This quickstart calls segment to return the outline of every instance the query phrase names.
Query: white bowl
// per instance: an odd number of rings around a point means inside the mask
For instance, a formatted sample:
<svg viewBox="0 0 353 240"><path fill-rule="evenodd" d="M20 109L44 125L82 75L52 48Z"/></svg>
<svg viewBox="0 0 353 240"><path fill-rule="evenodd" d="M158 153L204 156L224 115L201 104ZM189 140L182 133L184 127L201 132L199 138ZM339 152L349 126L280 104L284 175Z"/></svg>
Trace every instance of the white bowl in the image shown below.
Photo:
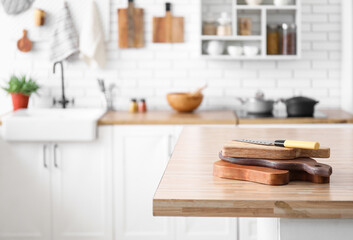
<svg viewBox="0 0 353 240"><path fill-rule="evenodd" d="M243 48L245 56L254 56L258 55L259 51L259 48L256 46L244 46Z"/></svg>
<svg viewBox="0 0 353 240"><path fill-rule="evenodd" d="M229 54L229 55L234 56L241 56L243 53L243 47L239 46L229 46L228 45L227 50Z"/></svg>
<svg viewBox="0 0 353 240"><path fill-rule="evenodd" d="M249 5L259 5L264 1L262 0L246 0L246 3Z"/></svg>

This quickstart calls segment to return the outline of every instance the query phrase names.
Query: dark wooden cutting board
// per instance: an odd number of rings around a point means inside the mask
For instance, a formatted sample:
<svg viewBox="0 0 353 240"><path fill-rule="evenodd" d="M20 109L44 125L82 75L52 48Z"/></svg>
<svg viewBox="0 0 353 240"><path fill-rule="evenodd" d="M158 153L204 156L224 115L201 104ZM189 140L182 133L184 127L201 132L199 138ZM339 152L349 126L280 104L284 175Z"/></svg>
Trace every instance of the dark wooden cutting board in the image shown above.
<svg viewBox="0 0 353 240"><path fill-rule="evenodd" d="M220 151L219 156L220 159L231 163L242 165L267 167L277 169L283 170L298 171L304 171L310 174L317 175L325 177L329 177L332 173L332 167L328 165L320 163L313 159L309 158L300 158L288 160L280 160L262 159L240 158L226 157L222 155Z"/></svg>
<svg viewBox="0 0 353 240"><path fill-rule="evenodd" d="M118 26L119 44L119 48L140 48L144 47L144 21L143 23L144 15L144 10L140 8L135 8L133 0L129 0L128 8L124 9L118 9Z"/></svg>
<svg viewBox="0 0 353 240"><path fill-rule="evenodd" d="M273 146L267 146L241 142L236 141L232 141L227 143L223 146L222 151L223 155L227 157L248 158L273 159L292 159L305 157L320 158L330 158L330 148L322 148L315 150L307 149L289 148Z"/></svg>
<svg viewBox="0 0 353 240"><path fill-rule="evenodd" d="M238 180L248 181L265 184L272 185L283 185L287 184L291 181L304 181L316 183L321 184L325 183L329 183L331 177L326 177L315 175L313 175L303 171L297 171L281 170L264 167L254 166L248 166L235 164L220 160L214 163L213 168L213 175L216 177Z"/></svg>

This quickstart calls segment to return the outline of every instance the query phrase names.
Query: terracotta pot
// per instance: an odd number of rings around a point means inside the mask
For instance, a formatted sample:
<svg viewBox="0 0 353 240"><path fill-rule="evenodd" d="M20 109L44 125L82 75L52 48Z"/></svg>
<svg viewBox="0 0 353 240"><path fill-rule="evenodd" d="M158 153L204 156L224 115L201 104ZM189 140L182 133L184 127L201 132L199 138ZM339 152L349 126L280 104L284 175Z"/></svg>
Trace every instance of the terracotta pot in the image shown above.
<svg viewBox="0 0 353 240"><path fill-rule="evenodd" d="M15 111L19 109L26 108L28 107L29 97L29 96L19 93L14 93L12 94L11 94L13 105L13 110Z"/></svg>

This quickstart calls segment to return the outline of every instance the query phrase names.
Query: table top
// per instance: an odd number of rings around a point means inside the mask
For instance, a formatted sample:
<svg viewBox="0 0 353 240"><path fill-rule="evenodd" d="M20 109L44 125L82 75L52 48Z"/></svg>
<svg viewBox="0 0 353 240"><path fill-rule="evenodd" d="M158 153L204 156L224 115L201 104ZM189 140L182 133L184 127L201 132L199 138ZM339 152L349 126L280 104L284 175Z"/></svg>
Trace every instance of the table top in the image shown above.
<svg viewBox="0 0 353 240"><path fill-rule="evenodd" d="M297 129L265 129L194 127L185 127L180 137L153 199L153 211L155 216L199 216L210 217L214 216L225 217L270 217L293 218L353 218L353 128ZM224 143L235 138L260 139L286 139L319 141L321 145L331 147L331 157L327 159L315 159L320 162L331 165L333 169L330 184L317 184L306 182L291 182L287 185L279 186L272 186L249 182L217 178L212 175L213 163L218 160L218 153Z"/></svg>
<svg viewBox="0 0 353 240"><path fill-rule="evenodd" d="M207 124L224 125L222 124L235 125L236 123L236 117L234 112L230 110L197 111L193 113L180 113L173 111L160 111L149 111L145 113L131 113L124 111L114 111L108 112L99 120L98 125L133 125L142 124L151 125L158 124L156 125L164 124L171 125L178 124L183 125L196 124L200 125Z"/></svg>

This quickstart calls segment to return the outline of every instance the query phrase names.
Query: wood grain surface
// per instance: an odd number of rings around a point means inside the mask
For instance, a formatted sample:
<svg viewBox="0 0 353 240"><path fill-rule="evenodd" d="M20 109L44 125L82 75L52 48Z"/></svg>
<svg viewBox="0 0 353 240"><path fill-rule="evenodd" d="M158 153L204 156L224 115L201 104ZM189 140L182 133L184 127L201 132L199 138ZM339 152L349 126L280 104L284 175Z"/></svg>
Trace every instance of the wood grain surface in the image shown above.
<svg viewBox="0 0 353 240"><path fill-rule="evenodd" d="M248 158L278 159L291 159L303 157L324 158L330 158L330 148L323 147L317 150L308 149L288 148L274 146L270 146L260 145L242 142L236 141L231 141L223 145L222 152L223 156L227 157Z"/></svg>
<svg viewBox="0 0 353 240"><path fill-rule="evenodd" d="M132 113L121 111L112 111L107 113L99 120L98 125L142 125L147 124L154 125L152 124L161 125L179 124L181 125L196 124L200 125L207 124L231 125L235 126L235 116L233 111L228 111L221 110L217 111L196 111L192 113L179 113L172 111L149 111L145 113Z"/></svg>
<svg viewBox="0 0 353 240"><path fill-rule="evenodd" d="M264 167L253 166L249 166L234 164L224 161L220 160L213 164L213 175L216 177L231 179L236 180L248 181L265 184L272 185L283 185L287 184L291 181L306 181L321 184L325 183L329 183L329 177L324 177L316 175L309 174L305 172L301 171L297 171L281 170Z"/></svg>
<svg viewBox="0 0 353 240"><path fill-rule="evenodd" d="M184 18L182 17L175 17L169 14L168 14L164 17L154 17L153 20L153 42L156 43L180 43L184 42Z"/></svg>
<svg viewBox="0 0 353 240"><path fill-rule="evenodd" d="M17 46L18 50L20 50L22 52L29 52L32 48L32 42L28 39L27 34L27 30L23 30L23 34L22 38L17 41Z"/></svg>
<svg viewBox="0 0 353 240"><path fill-rule="evenodd" d="M134 8L133 3L129 3L129 7L126 9L118 9L118 22L119 48L140 48L144 47L144 10L140 8Z"/></svg>
<svg viewBox="0 0 353 240"><path fill-rule="evenodd" d="M309 158L300 158L285 160L263 159L239 158L227 157L223 156L221 152L219 154L219 159L232 163L244 165L268 167L276 169L286 170L299 171L304 171L310 174L328 177L332 174L332 167L328 165L320 163L313 159Z"/></svg>
<svg viewBox="0 0 353 240"><path fill-rule="evenodd" d="M219 128L207 127L203 128L190 126L184 128L165 171L154 197L154 216L177 216L262 217L299 218L353 218L353 128L335 129L320 128L316 129L255 129L223 127ZM271 139L271 138L315 141L319 141L322 145L331 147L331 157L327 159L319 159L322 163L331 165L333 169L329 184L316 184L308 182L294 182L281 186L271 186L249 182L218 178L213 176L213 164L218 158L218 153L224 143L237 138Z"/></svg>

